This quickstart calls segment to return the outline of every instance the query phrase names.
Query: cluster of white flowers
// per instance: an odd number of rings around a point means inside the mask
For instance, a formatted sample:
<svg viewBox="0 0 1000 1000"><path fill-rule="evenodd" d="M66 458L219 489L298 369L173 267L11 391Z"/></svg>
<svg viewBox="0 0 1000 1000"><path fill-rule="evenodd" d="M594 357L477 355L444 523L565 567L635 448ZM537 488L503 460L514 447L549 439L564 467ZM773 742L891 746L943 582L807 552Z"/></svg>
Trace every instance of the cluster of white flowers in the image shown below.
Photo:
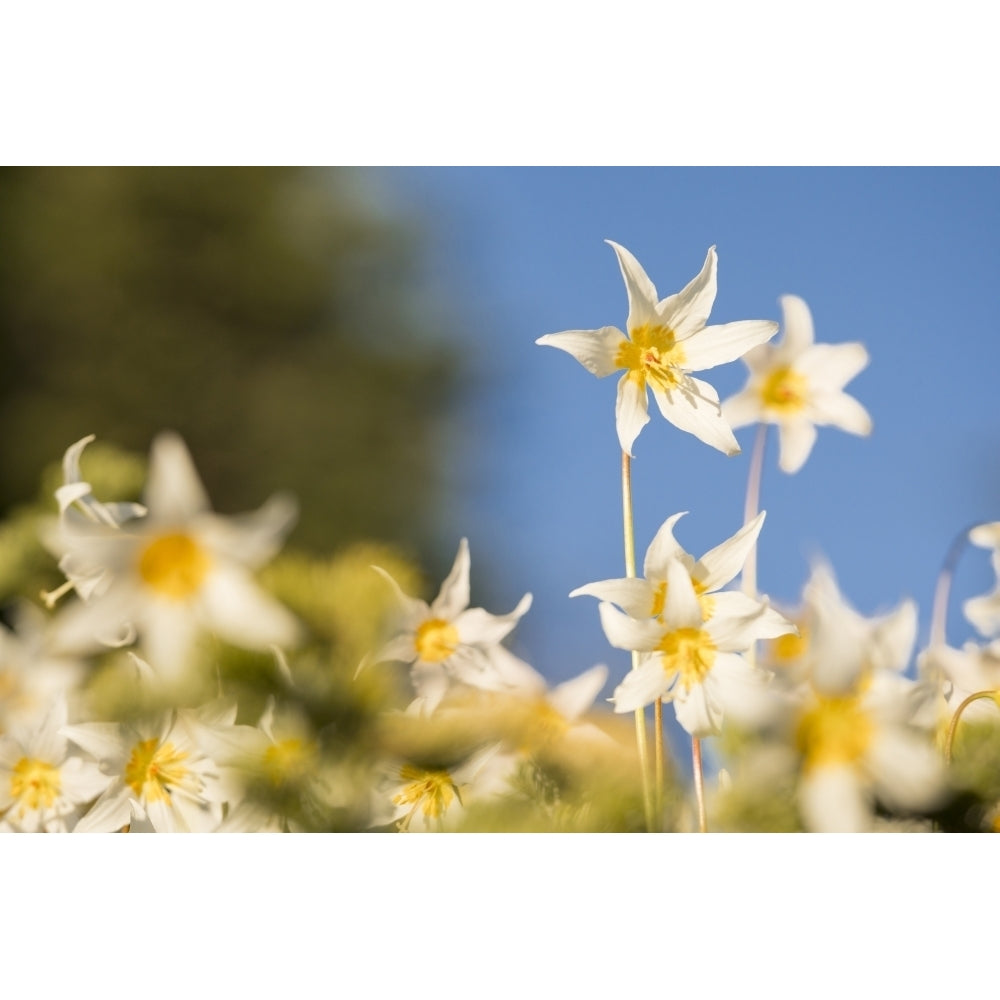
<svg viewBox="0 0 1000 1000"><path fill-rule="evenodd" d="M785 789L796 829L859 832L906 819L930 829L957 790L950 764L960 721L996 728L1000 689L1000 521L971 528L966 539L991 551L998 587L964 603L965 614L985 640L954 650L937 630L910 672L917 632L917 605L906 599L889 613L867 619L846 603L827 564L815 565L798 610L780 610L756 590L752 562L765 519L751 474L744 525L697 559L674 536L683 512L669 515L652 537L638 576L629 499L625 505L626 577L585 584L569 595L597 597L601 624L611 647L632 652L632 669L614 681L611 713L594 711L610 672L600 664L551 689L541 674L504 645L533 602L527 593L507 615L471 606L469 543L462 537L452 568L431 603L406 592L399 576L378 565L364 569L392 606L392 617L354 671L354 689L392 675L375 665L393 662L409 668L408 695L396 703L383 692L354 751L332 759L323 734L361 729L359 710L341 690L332 709L294 658L317 667L302 647L316 640L307 623L260 583L258 571L277 556L298 512L291 497L276 495L253 513L228 518L213 512L186 445L168 432L153 441L142 502L101 501L80 470L91 435L66 449L56 515L40 531L65 580L36 606L20 606L0 630L0 831L47 832L232 832L338 828L410 831L488 828L497 817L515 827L636 829L640 810L647 829L691 829L692 818L664 788L662 704L672 703L677 722L690 735L700 829L707 829L706 803L722 817L727 793L740 780ZM611 242L627 289L626 326L552 333L537 341L566 351L598 377L621 371L615 410L626 498L635 441L649 419L647 389L667 421L730 456L740 451L732 428L754 423L778 425L781 470L798 472L813 450L818 426L831 425L861 436L871 432L870 416L843 388L868 362L860 343L816 344L809 308L797 296L782 297L783 340L769 345L780 326L764 319L706 326L716 296L717 254L711 247L700 272L681 292L661 300L642 266L626 248ZM278 679L240 721L239 698L227 692L217 663L223 644L266 656ZM102 715L94 691L109 655L130 666L132 708ZM751 374L744 390L726 401L691 373L743 358ZM725 733L741 759L727 762L705 796L700 741ZM636 713L635 749L621 737L615 713ZM655 705L656 775L648 757L646 707ZM215 663L217 692L205 697L205 674Z"/></svg>

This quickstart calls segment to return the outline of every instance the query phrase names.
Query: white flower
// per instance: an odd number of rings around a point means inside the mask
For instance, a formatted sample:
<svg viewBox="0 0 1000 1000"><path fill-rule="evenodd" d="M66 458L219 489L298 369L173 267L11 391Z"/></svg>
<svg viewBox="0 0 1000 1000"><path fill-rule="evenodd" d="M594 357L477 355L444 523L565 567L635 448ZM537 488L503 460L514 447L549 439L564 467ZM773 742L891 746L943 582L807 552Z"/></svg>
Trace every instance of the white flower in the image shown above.
<svg viewBox="0 0 1000 1000"><path fill-rule="evenodd" d="M462 538L455 562L438 595L431 604L405 594L386 570L373 566L392 586L399 609L398 633L371 658L375 663L393 660L412 664L411 675L418 697L411 710L431 713L445 695L452 679L482 689L503 690L524 686L537 676L530 667L499 646L500 641L510 633L531 605L532 596L526 593L514 610L507 615L495 616L480 608L468 608L470 597L470 557L467 539Z"/></svg>
<svg viewBox="0 0 1000 1000"><path fill-rule="evenodd" d="M287 496L275 496L255 513L227 519L213 513L186 446L176 434L162 434L153 442L145 501L147 515L113 524L64 520L63 526L64 562L75 567L86 602L64 611L58 636L67 648L91 648L117 634L129 642L133 629L138 633L145 657L158 673L178 675L199 632L205 629L238 646L255 649L294 644L300 629L289 611L257 589L250 571L273 557L297 515L294 502Z"/></svg>
<svg viewBox="0 0 1000 1000"><path fill-rule="evenodd" d="M867 411L852 397L843 392L843 386L868 365L868 353L861 343L815 344L811 314L805 302L796 296L786 295L780 299L784 321L784 337L779 344L762 345L747 353L743 360L751 371L745 389L723 402L722 413L734 429L756 422L776 423L779 428L780 468L787 473L797 472L809 456L816 437L816 426L831 425L858 435L870 435L872 423Z"/></svg>
<svg viewBox="0 0 1000 1000"><path fill-rule="evenodd" d="M755 641L793 628L783 618L780 625L766 603L758 603L750 612L741 614L718 609L707 619L686 565L675 557L666 566L666 600L659 618L639 622L603 602L599 608L602 624L608 640L614 647L641 652L639 666L628 674L613 694L616 713L639 709L659 699L672 700L678 721L693 736L702 737L718 732L726 712L740 712L742 702L760 700L767 677L738 655L752 646Z"/></svg>
<svg viewBox="0 0 1000 1000"><path fill-rule="evenodd" d="M969 531L969 540L975 545L992 550L991 557L993 568L998 580L998 584L992 593L967 600L962 608L966 617L983 636L992 637L1000 633L1000 521L978 525Z"/></svg>
<svg viewBox="0 0 1000 1000"><path fill-rule="evenodd" d="M701 272L680 292L659 301L656 288L634 256L622 246L607 240L616 253L627 290L629 307L625 334L611 325L597 330L577 330L545 335L535 342L564 350L600 378L622 369L626 370L619 382L616 409L617 432L622 449L631 455L634 441L649 419L647 389L651 389L663 416L674 425L729 455L739 453L739 446L721 412L718 395L712 386L691 376L690 372L708 369L734 360L777 333L777 324L762 320L744 321L709 327L705 326L715 298L717 259L714 247L710 248Z"/></svg>
<svg viewBox="0 0 1000 1000"><path fill-rule="evenodd" d="M962 712L965 720L998 721L997 708L1000 703L1000 639L985 646L981 646L973 642L968 642L959 650L949 646L939 645L930 647L921 654L921 666L924 672L930 676L944 675L950 683L946 685L946 700L949 713L954 713L962 702L971 695L987 691L997 692L995 699L980 699L969 704Z"/></svg>
<svg viewBox="0 0 1000 1000"><path fill-rule="evenodd" d="M67 721L66 701L60 697L55 702L39 727L19 726L11 734L0 736L0 818L14 830L26 832L64 832L72 828L84 805L101 794L110 780L101 774L96 764L69 752L67 741L60 731Z"/></svg>
<svg viewBox="0 0 1000 1000"><path fill-rule="evenodd" d="M63 735L99 760L102 772L111 779L107 789L77 825L76 832L110 832L129 824L133 830L163 832L210 832L218 825L226 793L217 766L196 742L194 721L215 726L233 724L236 707L222 708L212 705L196 711L172 712L157 721L132 724L106 723L86 723L63 727Z"/></svg>

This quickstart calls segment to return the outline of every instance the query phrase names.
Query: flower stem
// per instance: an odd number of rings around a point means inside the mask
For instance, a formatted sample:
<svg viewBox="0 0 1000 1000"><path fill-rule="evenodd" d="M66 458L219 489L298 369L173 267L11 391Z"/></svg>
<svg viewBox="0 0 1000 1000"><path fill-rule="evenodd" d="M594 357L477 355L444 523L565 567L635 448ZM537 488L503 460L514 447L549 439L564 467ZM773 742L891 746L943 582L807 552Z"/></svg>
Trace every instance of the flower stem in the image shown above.
<svg viewBox="0 0 1000 1000"><path fill-rule="evenodd" d="M654 751L655 771L654 803L658 829L663 829L664 790L664 755L663 703L661 698L657 698L654 704L655 747Z"/></svg>
<svg viewBox="0 0 1000 1000"><path fill-rule="evenodd" d="M982 522L978 522L961 531L954 539L945 557L935 588L932 610L930 632L928 640L929 646L946 645L946 628L948 605L951 585L958 561L968 543L970 532Z"/></svg>
<svg viewBox="0 0 1000 1000"><path fill-rule="evenodd" d="M699 832L704 833L708 832L707 820L705 804L701 746L701 740L697 737L692 737L692 760L694 776L694 782L698 811Z"/></svg>
<svg viewBox="0 0 1000 1000"><path fill-rule="evenodd" d="M633 579L636 575L636 565L631 480L631 456L623 450L622 455L622 487L624 542L626 576ZM636 741L642 780L644 807L647 830L652 833L654 826L653 801L650 784L647 738L644 709L640 708L635 711ZM633 670L638 669L639 655L637 651L632 651L631 656Z"/></svg>
<svg viewBox="0 0 1000 1000"><path fill-rule="evenodd" d="M744 511L744 525L748 524L759 512L759 502L764 454L769 424L759 423L750 463ZM756 569L757 565L757 548L755 543L744 564L741 577L742 592L755 599L757 595Z"/></svg>
<svg viewBox="0 0 1000 1000"><path fill-rule="evenodd" d="M975 693L964 699L959 705L950 723L945 742L945 761L950 764L952 759L954 741L960 717L968 706L975 701L984 698L995 698L999 692L993 690L988 690Z"/></svg>

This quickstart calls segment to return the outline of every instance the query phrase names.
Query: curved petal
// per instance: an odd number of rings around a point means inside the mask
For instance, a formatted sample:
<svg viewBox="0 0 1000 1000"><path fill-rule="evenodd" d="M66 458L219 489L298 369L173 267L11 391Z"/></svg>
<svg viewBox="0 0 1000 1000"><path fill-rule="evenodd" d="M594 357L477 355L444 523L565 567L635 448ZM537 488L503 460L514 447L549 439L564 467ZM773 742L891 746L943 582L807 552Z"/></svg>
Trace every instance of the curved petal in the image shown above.
<svg viewBox="0 0 1000 1000"><path fill-rule="evenodd" d="M129 798L128 790L121 781L116 781L95 803L91 808L79 821L74 828L75 833L97 833L117 831L130 822L132 817L132 809Z"/></svg>
<svg viewBox="0 0 1000 1000"><path fill-rule="evenodd" d="M566 352L572 356L591 373L599 377L610 375L621 367L616 361L620 348L628 340L620 330L612 326L607 326L596 330L575 330L545 335L535 340L535 344L554 347Z"/></svg>
<svg viewBox="0 0 1000 1000"><path fill-rule="evenodd" d="M978 547L1000 549L1000 522L980 523L968 531L968 540Z"/></svg>
<svg viewBox="0 0 1000 1000"><path fill-rule="evenodd" d="M527 693L540 693L545 691L546 685L544 678L529 664L516 656L504 647L499 645L493 645L483 651L492 669L505 687Z"/></svg>
<svg viewBox="0 0 1000 1000"><path fill-rule="evenodd" d="M622 713L642 708L669 694L669 689L674 677L665 672L658 657L649 660L636 669L629 672L615 690L611 699L616 713Z"/></svg>
<svg viewBox="0 0 1000 1000"><path fill-rule="evenodd" d="M779 466L783 472L792 474L798 471L808 458L816 439L816 429L812 423L804 419L797 419L779 422Z"/></svg>
<svg viewBox="0 0 1000 1000"><path fill-rule="evenodd" d="M867 349L859 342L838 344L816 344L807 349L796 361L796 369L808 378L811 384L828 389L841 389L870 363Z"/></svg>
<svg viewBox="0 0 1000 1000"><path fill-rule="evenodd" d="M872 432L873 423L868 411L854 398L840 391L817 391L812 397L808 406L808 416L815 424L834 426L847 432L866 437Z"/></svg>
<svg viewBox="0 0 1000 1000"><path fill-rule="evenodd" d="M753 348L769 341L778 332L778 324L772 321L758 320L749 320L702 328L683 341L686 370L701 371L736 360Z"/></svg>
<svg viewBox="0 0 1000 1000"><path fill-rule="evenodd" d="M667 392L657 387L651 387L660 410L664 417L676 427L691 434L728 455L734 455L740 453L740 447L729 426L722 417L717 394L709 384L687 375L679 388Z"/></svg>
<svg viewBox="0 0 1000 1000"><path fill-rule="evenodd" d="M780 346L782 363L789 364L814 343L814 328L810 310L805 301L796 295L782 295L778 300L782 310L782 324L783 334Z"/></svg>
<svg viewBox="0 0 1000 1000"><path fill-rule="evenodd" d="M991 637L1000 632L1000 590L993 593L972 598L963 603L963 613L968 620L983 637Z"/></svg>
<svg viewBox="0 0 1000 1000"><path fill-rule="evenodd" d="M180 436L172 432L164 432L156 437L151 448L149 472L144 499L151 516L158 522L183 522L209 508L208 499L189 452Z"/></svg>
<svg viewBox="0 0 1000 1000"><path fill-rule="evenodd" d="M701 270L697 276L688 283L682 291L668 297L658 304L657 313L661 322L673 331L678 340L682 340L705 326L715 300L717 287L717 258L716 249L713 245L708 251Z"/></svg>
<svg viewBox="0 0 1000 1000"><path fill-rule="evenodd" d="M622 613L610 604L603 603L598 606L602 627L610 644L616 648L628 650L649 651L655 649L664 633L663 625L655 621L637 621Z"/></svg>
<svg viewBox="0 0 1000 1000"><path fill-rule="evenodd" d="M657 320L657 308L658 298L656 288L636 258L625 248L610 240L606 240L616 254L627 291L629 306L627 329L629 331Z"/></svg>
<svg viewBox="0 0 1000 1000"><path fill-rule="evenodd" d="M707 592L712 592L732 581L742 569L747 558L755 545L767 512L762 511L751 521L746 524L731 537L702 556L695 565L692 575L694 579L701 583Z"/></svg>
<svg viewBox="0 0 1000 1000"><path fill-rule="evenodd" d="M259 509L251 513L223 518L212 514L206 514L200 519L199 534L209 549L250 567L257 567L270 560L279 550L298 517L298 502L289 494L276 494L268 499Z"/></svg>
<svg viewBox="0 0 1000 1000"><path fill-rule="evenodd" d="M667 568L671 560L679 560L686 564L691 557L676 541L673 534L674 527L681 517L685 516L688 512L682 511L671 516L661 525L646 552L643 569L644 575L648 581L662 581L666 579Z"/></svg>
<svg viewBox="0 0 1000 1000"><path fill-rule="evenodd" d="M643 428L649 420L647 395L645 387L639 384L627 373L620 380L617 388L616 411L616 428L622 450L631 456L634 442Z"/></svg>
<svg viewBox="0 0 1000 1000"><path fill-rule="evenodd" d="M803 819L808 829L818 832L866 832L872 827L872 808L869 792L853 768L845 766L815 768L803 776L799 788L799 803Z"/></svg>
<svg viewBox="0 0 1000 1000"><path fill-rule="evenodd" d="M226 640L242 648L263 650L272 645L286 647L296 644L301 636L301 627L293 615L280 603L263 592L242 568L231 565L219 568L207 578L202 591L202 602L206 626Z"/></svg>
<svg viewBox="0 0 1000 1000"><path fill-rule="evenodd" d="M732 428L739 428L755 423L766 422L767 416L761 401L760 393L756 385L749 384L738 393L728 398L721 404L723 417Z"/></svg>
<svg viewBox="0 0 1000 1000"><path fill-rule="evenodd" d="M405 594L391 575L381 567L372 564L371 568L384 578L392 589L393 595L399 608L405 627L410 628L415 628L417 624L426 619L432 617L429 605L422 600Z"/></svg>
<svg viewBox="0 0 1000 1000"><path fill-rule="evenodd" d="M514 610L506 615L493 615L480 608L467 609L452 621L461 636L462 642L480 645L486 645L498 643L510 633L530 607L533 596L529 593L524 595Z"/></svg>
<svg viewBox="0 0 1000 1000"><path fill-rule="evenodd" d="M662 622L661 632L670 632L680 629L700 629L703 623L702 608L686 565L679 560L673 560L667 565L666 581L667 585L664 606L661 616Z"/></svg>
<svg viewBox="0 0 1000 1000"><path fill-rule="evenodd" d="M471 561L467 538L462 538L452 568L442 585L439 594L430 607L431 616L451 622L462 611L468 607L470 596L470 571Z"/></svg>
<svg viewBox="0 0 1000 1000"><path fill-rule="evenodd" d="M723 716L722 706L717 699L707 677L704 683L697 684L688 690L678 690L674 698L674 707L677 719L683 728L694 737L707 737L719 732Z"/></svg>
<svg viewBox="0 0 1000 1000"><path fill-rule="evenodd" d="M601 601L615 604L633 618L639 619L652 617L654 590L646 579L638 578L623 578L621 579L601 581L585 585L572 591L569 596L593 596Z"/></svg>
<svg viewBox="0 0 1000 1000"><path fill-rule="evenodd" d="M566 719L573 722L585 713L592 705L606 682L608 673L607 667L603 665L596 665L578 676L559 685L548 694L547 699L550 705Z"/></svg>
<svg viewBox="0 0 1000 1000"><path fill-rule="evenodd" d="M880 732L869 749L867 760L877 795L889 808L903 811L929 809L939 804L944 796L946 787L944 766L940 755L927 738L917 732L898 727L890 727Z"/></svg>

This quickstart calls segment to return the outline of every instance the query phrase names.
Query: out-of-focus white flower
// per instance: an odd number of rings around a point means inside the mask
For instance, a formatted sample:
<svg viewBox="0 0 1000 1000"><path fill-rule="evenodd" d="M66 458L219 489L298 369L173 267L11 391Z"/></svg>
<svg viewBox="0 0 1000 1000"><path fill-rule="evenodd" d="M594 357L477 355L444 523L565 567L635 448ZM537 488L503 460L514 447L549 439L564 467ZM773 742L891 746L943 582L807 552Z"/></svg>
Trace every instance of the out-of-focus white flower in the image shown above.
<svg viewBox="0 0 1000 1000"><path fill-rule="evenodd" d="M949 646L939 645L930 647L921 654L921 668L924 673L933 676L944 676L948 682L944 687L948 713L953 714L966 698L974 694L990 691L996 692L995 699L979 699L969 704L963 711L963 718L969 721L999 721L997 709L1000 704L1000 639L982 647L974 642L965 643L961 650Z"/></svg>
<svg viewBox="0 0 1000 1000"><path fill-rule="evenodd" d="M990 549L993 568L998 580L998 585L991 593L967 600L962 608L967 618L984 637L991 638L1000 633L1000 522L978 525L970 530L968 537L971 542L980 547Z"/></svg>
<svg viewBox="0 0 1000 1000"><path fill-rule="evenodd" d="M505 616L493 615L480 608L470 608L470 557L467 539L462 538L455 562L438 595L431 604L405 594L386 570L373 566L390 584L397 601L399 616L396 634L370 660L366 658L359 669L369 662L399 661L412 664L411 676L418 698L410 710L432 713L444 696L452 679L474 687L491 690L502 690L544 683L532 669L499 645L530 607L532 594L525 594L514 610Z"/></svg>
<svg viewBox="0 0 1000 1000"><path fill-rule="evenodd" d="M73 827L85 804L103 792L110 780L99 771L97 764L70 753L66 738L59 732L68 719L65 699L58 697L40 726L18 726L8 735L0 736L0 818L13 830L25 832L65 832Z"/></svg>
<svg viewBox="0 0 1000 1000"><path fill-rule="evenodd" d="M8 731L14 726L29 727L40 726L58 697L72 697L86 674L84 663L78 659L52 652L48 619L37 607L25 604L16 608L13 631L0 624L0 733Z"/></svg>
<svg viewBox="0 0 1000 1000"><path fill-rule="evenodd" d="M221 806L227 796L216 763L208 757L192 735L191 720L214 726L233 725L237 709L211 705L194 712L188 710L170 713L158 722L129 724L109 723L85 723L63 727L63 735L99 760L101 771L111 779L106 790L76 826L76 832L110 832L129 824L133 831L178 832L208 832L216 828L222 817Z"/></svg>
<svg viewBox="0 0 1000 1000"><path fill-rule="evenodd" d="M175 676L182 670L197 634L205 629L236 645L252 649L292 645L298 638L299 626L286 609L257 589L250 571L272 558L297 515L295 503L287 496L275 496L255 513L228 518L213 514L185 443L175 434L164 433L153 442L145 501L147 515L113 524L85 522L81 517L63 521L60 537L65 548L64 567L70 566L85 602L65 609L59 621L59 639L66 649L92 649L109 636L137 631L145 657L161 675Z"/></svg>
<svg viewBox="0 0 1000 1000"><path fill-rule="evenodd" d="M455 767L426 767L410 763L394 766L376 794L371 826L382 826L393 823L400 832L439 832L454 828L471 800L496 794L505 787L505 781L514 762L508 756L500 753L501 745L496 743L476 752L469 759ZM499 768L490 766L495 760L499 761Z"/></svg>
<svg viewBox="0 0 1000 1000"><path fill-rule="evenodd" d="M689 372L705 370L732 361L776 334L777 323L761 320L743 321L709 327L705 326L716 296L717 255L714 247L710 248L701 271L683 290L660 301L655 286L634 256L621 245L607 241L616 253L627 291L629 308L625 334L612 325L595 330L574 330L542 336L535 343L556 347L570 354L598 378L625 369L617 387L616 422L621 449L631 455L634 441L649 419L647 389L651 390L663 416L674 425L727 454L739 453L739 446L721 412L718 396L713 386L692 377Z"/></svg>
<svg viewBox="0 0 1000 1000"><path fill-rule="evenodd" d="M526 723L531 748L544 748L559 744L572 743L578 740L595 740L602 743L613 742L605 732L591 723L582 720L594 702L606 682L608 671L605 665L599 664L543 693L531 692L531 708Z"/></svg>
<svg viewBox="0 0 1000 1000"><path fill-rule="evenodd" d="M784 336L780 343L756 347L743 357L751 373L745 388L722 404L722 413L734 429L756 422L774 423L779 426L780 468L787 473L797 472L808 458L816 438L816 426L831 425L858 435L869 435L873 426L869 414L855 399L843 392L844 386L868 365L868 352L861 343L815 344L812 318L808 306L798 296L786 295L780 299L783 312Z"/></svg>
<svg viewBox="0 0 1000 1000"><path fill-rule="evenodd" d="M613 647L641 652L638 667L630 672L614 692L615 712L633 711L661 699L673 701L678 722L693 736L702 737L718 732L726 712L739 712L743 702L760 700L768 676L751 666L741 655L758 640L794 628L782 618L780 624L766 603L759 603L748 613L734 613L717 607L707 619L687 566L678 559L670 559L666 567L666 599L659 618L639 622L604 602L599 607L604 632Z"/></svg>

